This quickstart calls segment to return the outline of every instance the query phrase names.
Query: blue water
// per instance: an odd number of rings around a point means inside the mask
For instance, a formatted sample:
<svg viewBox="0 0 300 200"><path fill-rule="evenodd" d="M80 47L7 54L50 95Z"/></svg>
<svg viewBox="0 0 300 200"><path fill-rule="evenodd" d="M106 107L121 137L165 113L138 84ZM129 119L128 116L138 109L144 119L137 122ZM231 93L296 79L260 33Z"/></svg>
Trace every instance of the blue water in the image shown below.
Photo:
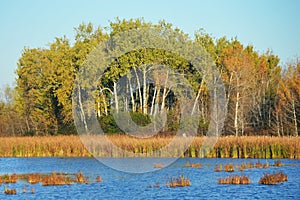
<svg viewBox="0 0 300 200"><path fill-rule="evenodd" d="M236 171L232 173L222 172L214 172L215 164L224 164L228 163L239 164L243 162L250 162L254 163L258 161L265 163L266 159L179 159L170 166L151 172L139 174L126 173L114 170L104 165L96 159L88 158L0 158L0 174L25 173L47 173L55 171L60 172L76 173L82 171L83 175L89 177L90 184L73 184L69 186L43 186L40 184L33 185L35 193L22 193L24 183L30 191L32 186L25 182L20 181L15 184L8 184L8 188L17 188L17 195L4 195L5 184L0 185L0 199L93 199L193 199L294 199L292 200L300 199L300 160L281 160L281 162L290 166L277 167L272 167L265 169L247 169L243 172ZM284 171L288 176L289 180L283 184L275 185L259 185L258 182L260 178L265 172L272 173L278 171ZM218 185L218 178L222 178L234 174L250 176L251 185ZM172 176L176 177L181 174L188 176L192 185L189 187L170 188L165 186L166 181L171 179ZM202 166L200 169L194 168L185 168L184 166L187 160L196 163L200 162ZM101 184L93 181L99 175L102 179ZM159 183L160 187L156 188L152 187L155 183ZM124 159L124 163L130 162L134 159ZM150 159L141 159L141 162L150 162ZM276 161L268 159L268 162L272 164Z"/></svg>

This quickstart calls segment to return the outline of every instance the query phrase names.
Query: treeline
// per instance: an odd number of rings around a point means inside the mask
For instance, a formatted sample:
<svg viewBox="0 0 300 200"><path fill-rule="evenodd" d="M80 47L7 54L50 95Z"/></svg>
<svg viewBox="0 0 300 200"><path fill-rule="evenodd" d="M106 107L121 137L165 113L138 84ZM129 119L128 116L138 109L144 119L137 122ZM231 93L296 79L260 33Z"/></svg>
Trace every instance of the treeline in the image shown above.
<svg viewBox="0 0 300 200"><path fill-rule="evenodd" d="M73 119L72 108L72 96L76 75L86 59L88 54L100 43L124 31L138 28L155 27L164 30L172 30L187 38L185 34L164 21L154 24L145 22L141 19L118 20L110 22L110 26L105 28L98 27L94 28L92 24L82 24L75 28L75 41L71 42L65 37L57 38L46 48L25 48L18 63L16 87L6 87L1 90L0 107L0 136L21 135L41 135L72 134L76 132ZM299 75L300 69L300 60L283 67L279 66L279 58L270 51L259 53L251 45L245 46L236 38L229 39L225 37L215 38L200 29L195 35L193 43L203 47L211 56L222 78L225 90L227 112L222 135L255 135L298 136L299 129L300 89ZM166 121L160 132L176 132L180 127L180 106L172 88L163 87L161 82L170 80L171 75L159 67L150 64L159 60L161 65L174 69L187 80L192 87L196 95L194 101L197 102L199 115L198 134L205 135L210 121L210 96L207 77L199 72L189 61L173 53L158 49L143 49L126 53L112 62L98 82L94 108L103 131L110 133L122 133L111 113L116 112L130 111L131 118L139 125L145 126L166 109ZM121 96L120 83L126 88L126 95ZM151 77L155 82L145 84Z"/></svg>

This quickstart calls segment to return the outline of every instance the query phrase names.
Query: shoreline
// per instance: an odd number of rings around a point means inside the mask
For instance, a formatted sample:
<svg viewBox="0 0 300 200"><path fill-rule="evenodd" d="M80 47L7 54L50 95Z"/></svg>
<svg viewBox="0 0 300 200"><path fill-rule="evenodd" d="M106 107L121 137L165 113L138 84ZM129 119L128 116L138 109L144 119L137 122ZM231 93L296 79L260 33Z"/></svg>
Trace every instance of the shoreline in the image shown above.
<svg viewBox="0 0 300 200"><path fill-rule="evenodd" d="M48 157L63 158L67 157L82 158L100 157L107 158L111 157L116 158L142 157L145 158L149 157L162 158L173 157L169 155L180 155L185 158L242 158L265 159L300 159L300 137L277 137L261 136L219 137L212 151L201 148L205 137L195 137L193 141L186 151L181 153L175 146L181 144L179 140L174 146L170 147L168 152L163 154L159 154L158 150L167 145L173 137L156 137L143 139L139 139L124 135L109 135L105 136L111 142L110 146L100 141L102 136L88 136L90 140L88 144L89 152L83 144L81 138L77 135L60 135L56 136L37 136L15 137L2 137L0 140L0 158L37 158ZM122 149L122 152L115 150L116 147Z"/></svg>

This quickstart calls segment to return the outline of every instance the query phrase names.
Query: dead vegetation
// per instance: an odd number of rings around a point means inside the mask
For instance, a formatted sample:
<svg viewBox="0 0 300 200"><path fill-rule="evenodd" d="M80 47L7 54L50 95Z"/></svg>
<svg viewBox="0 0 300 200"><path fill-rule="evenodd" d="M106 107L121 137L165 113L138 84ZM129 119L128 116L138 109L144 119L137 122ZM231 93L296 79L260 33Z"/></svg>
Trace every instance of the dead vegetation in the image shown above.
<svg viewBox="0 0 300 200"><path fill-rule="evenodd" d="M147 138L136 138L125 135L112 135L98 136L94 135L86 136L85 141L88 142L84 146L79 136L71 135L67 136L59 135L61 136L25 137L3 137L0 141L0 157L90 157L91 155L105 157L129 157L138 155L145 157L169 157L181 155L185 157L227 158L254 158L277 159L285 158L296 159L300 158L300 137L278 137L256 136L226 137L220 137L211 152L201 148L205 137L195 137L189 148L184 152L180 152L181 140L174 140L174 144L168 147L168 151L161 155L157 150L167 146L174 138L171 136L158 136ZM104 137L118 148L113 148L109 145L103 142L99 137ZM87 145L90 149L85 149ZM125 150L120 152L119 149Z"/></svg>

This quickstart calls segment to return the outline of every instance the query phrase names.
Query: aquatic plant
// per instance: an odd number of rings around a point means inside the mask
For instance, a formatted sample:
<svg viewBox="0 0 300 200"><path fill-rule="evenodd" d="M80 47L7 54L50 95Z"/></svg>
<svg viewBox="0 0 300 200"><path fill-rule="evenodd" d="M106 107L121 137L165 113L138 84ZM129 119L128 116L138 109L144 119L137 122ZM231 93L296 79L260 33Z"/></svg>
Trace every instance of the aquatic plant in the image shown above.
<svg viewBox="0 0 300 200"><path fill-rule="evenodd" d="M227 172L234 172L234 165L232 164L225 164L224 167L224 171Z"/></svg>
<svg viewBox="0 0 300 200"><path fill-rule="evenodd" d="M270 166L269 162L265 162L267 163L263 164L263 168L269 168Z"/></svg>
<svg viewBox="0 0 300 200"><path fill-rule="evenodd" d="M8 195L16 195L17 193L16 189L8 189L6 185L5 187L5 194Z"/></svg>
<svg viewBox="0 0 300 200"><path fill-rule="evenodd" d="M220 165L216 165L215 169L214 167L214 172L222 172L223 171L222 164L218 164Z"/></svg>
<svg viewBox="0 0 300 200"><path fill-rule="evenodd" d="M52 174L51 175L47 175L43 176L42 181L42 185L45 186L53 186L66 185L70 185L71 183L71 179L63 175L62 173L58 174L56 172L52 172Z"/></svg>
<svg viewBox="0 0 300 200"><path fill-rule="evenodd" d="M8 184L9 183L16 183L18 178L16 174L15 173L11 175L7 174L3 175L4 176L0 176L0 183L4 182L4 183Z"/></svg>
<svg viewBox="0 0 300 200"><path fill-rule="evenodd" d="M81 171L74 176L76 176L76 180L74 180L78 183L85 183L85 179Z"/></svg>
<svg viewBox="0 0 300 200"><path fill-rule="evenodd" d="M260 169L264 167L263 166L259 161L255 163L255 167Z"/></svg>
<svg viewBox="0 0 300 200"><path fill-rule="evenodd" d="M183 173L181 176L180 174L178 178L176 178L172 177L171 180L166 182L166 186L169 187L183 187L190 186L191 184L190 179L189 181L188 177L184 177Z"/></svg>
<svg viewBox="0 0 300 200"><path fill-rule="evenodd" d="M40 174L38 173L34 173L36 174L28 174L27 178L27 182L31 184L36 184L42 181L42 178Z"/></svg>
<svg viewBox="0 0 300 200"><path fill-rule="evenodd" d="M242 176L234 175L232 176L228 176L223 179L221 177L218 181L219 184L250 184L250 178L248 176L240 175Z"/></svg>
<svg viewBox="0 0 300 200"><path fill-rule="evenodd" d="M159 163L155 164L154 163L154 168L162 168L163 166L163 164Z"/></svg>
<svg viewBox="0 0 300 200"><path fill-rule="evenodd" d="M269 174L265 173L261 178L260 177L259 184L271 185L275 185L279 183L284 183L282 182L288 181L288 177L285 173L280 171L281 172L272 173L274 174Z"/></svg>
<svg viewBox="0 0 300 200"><path fill-rule="evenodd" d="M273 166L278 167L279 167L283 166L283 162L282 164L281 160L276 160Z"/></svg>
<svg viewBox="0 0 300 200"><path fill-rule="evenodd" d="M99 182L97 183L102 182L102 180L100 176L97 176L96 178L96 182Z"/></svg>
<svg viewBox="0 0 300 200"><path fill-rule="evenodd" d="M61 135L57 136L29 137L5 137L0 139L0 157L88 157L92 156L111 157L127 157L139 155L146 157L169 157L173 155L181 155L185 157L230 158L253 158L278 159L283 158L300 159L300 137L272 137L262 136L220 137L212 150L204 149L201 148L205 137L195 137L189 148L185 152L181 152L180 147L183 140L173 138L172 136L157 136L146 138L138 138L125 135L115 135L92 135L86 136L86 144L91 152L86 149L79 136L73 135L65 136ZM167 146L174 139L174 145L168 146L168 150L162 154L157 150ZM104 143L101 137L104 137L117 147L111 148L110 144ZM118 151L122 149L125 151Z"/></svg>
<svg viewBox="0 0 300 200"><path fill-rule="evenodd" d="M201 168L201 164L200 163L196 163L196 164L192 162L192 163L189 161L187 161L185 165L185 167L197 168Z"/></svg>

